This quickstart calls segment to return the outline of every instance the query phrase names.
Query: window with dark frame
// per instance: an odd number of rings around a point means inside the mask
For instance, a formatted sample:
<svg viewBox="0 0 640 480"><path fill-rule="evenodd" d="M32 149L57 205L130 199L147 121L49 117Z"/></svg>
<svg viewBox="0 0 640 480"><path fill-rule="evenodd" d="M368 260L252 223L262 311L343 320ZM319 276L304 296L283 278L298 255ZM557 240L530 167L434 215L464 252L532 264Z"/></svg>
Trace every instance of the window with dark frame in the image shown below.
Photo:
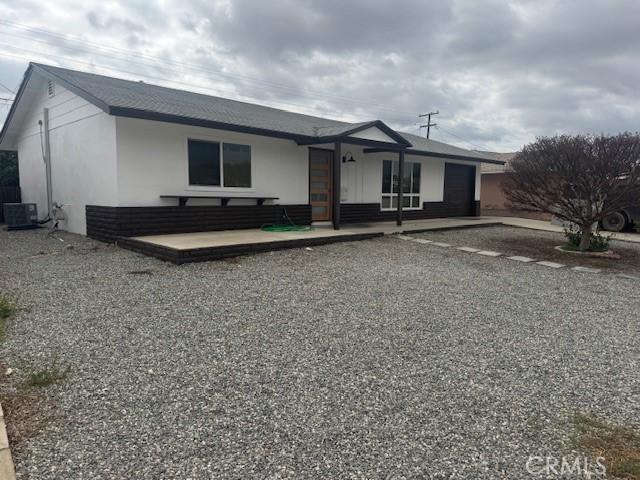
<svg viewBox="0 0 640 480"><path fill-rule="evenodd" d="M246 145L223 143L223 175L225 187L238 187L251 188L251 147Z"/></svg>
<svg viewBox="0 0 640 480"><path fill-rule="evenodd" d="M189 184L196 186L217 186L247 188L251 188L251 146L245 145L188 139L188 156Z"/></svg>
<svg viewBox="0 0 640 480"><path fill-rule="evenodd" d="M399 160L383 160L382 190L381 207L384 210L397 209L398 201L398 189L400 184L399 173ZM405 162L402 182L403 196L403 209L411 209L420 208L420 190L421 164L418 162Z"/></svg>
<svg viewBox="0 0 640 480"><path fill-rule="evenodd" d="M220 142L213 142L194 140L188 140L188 147L189 179L189 185L208 186L220 186L221 173L220 164Z"/></svg>

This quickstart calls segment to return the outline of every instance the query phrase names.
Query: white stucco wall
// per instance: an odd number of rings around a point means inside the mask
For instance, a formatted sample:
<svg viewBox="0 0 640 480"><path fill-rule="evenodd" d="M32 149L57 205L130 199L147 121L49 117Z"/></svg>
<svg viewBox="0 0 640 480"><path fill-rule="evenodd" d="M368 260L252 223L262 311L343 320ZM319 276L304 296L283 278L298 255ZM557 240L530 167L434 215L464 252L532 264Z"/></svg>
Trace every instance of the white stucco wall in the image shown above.
<svg viewBox="0 0 640 480"><path fill-rule="evenodd" d="M363 147L343 145L343 151L352 153L356 162L343 163L341 171L342 189L342 202L347 203L380 203L382 195L382 164L384 159L397 160L398 153L380 153L363 155ZM421 168L420 205L424 202L434 202L443 201L444 191L444 177L445 163L455 163L476 166L475 162L468 162L453 160L445 160L440 158L411 155L405 155L405 162L420 162ZM476 167L476 176L475 199L480 200L480 169Z"/></svg>
<svg viewBox="0 0 640 480"><path fill-rule="evenodd" d="M59 226L65 230L82 234L86 234L85 208L86 204L115 205L117 201L115 131L115 119L59 85L55 85L55 94L49 97L46 82L35 74L30 80L28 109L21 117L20 128L15 144L18 153L20 182L23 201L37 204L40 219L47 216L46 177L42 151L39 121L43 119L43 108L49 108L49 133L50 137L53 202L65 205L63 209L67 217Z"/></svg>
<svg viewBox="0 0 640 480"><path fill-rule="evenodd" d="M162 200L159 195L172 194L214 195L218 193L274 196L279 197L278 204L308 204L308 148L298 146L292 141L226 131L128 118L116 118L118 165L118 204L122 206L175 205L177 200ZM251 145L252 188L236 188L189 186L188 178L187 142L189 138ZM220 203L215 200L190 200L190 205L201 203ZM235 205L244 201L233 200ZM255 203L250 200L243 203Z"/></svg>

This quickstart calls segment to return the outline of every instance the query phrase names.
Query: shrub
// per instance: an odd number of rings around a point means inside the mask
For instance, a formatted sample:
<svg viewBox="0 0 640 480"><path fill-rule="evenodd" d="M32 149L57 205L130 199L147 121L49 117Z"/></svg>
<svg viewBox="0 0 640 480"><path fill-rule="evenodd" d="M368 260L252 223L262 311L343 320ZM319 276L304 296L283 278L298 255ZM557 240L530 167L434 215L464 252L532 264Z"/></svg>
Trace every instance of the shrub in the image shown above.
<svg viewBox="0 0 640 480"><path fill-rule="evenodd" d="M63 369L54 364L51 367L31 373L28 378L27 385L34 387L45 387L59 382L63 380L67 377L70 367Z"/></svg>
<svg viewBox="0 0 640 480"><path fill-rule="evenodd" d="M613 236L612 234L608 235L604 235L599 231L591 232L589 246L587 251L596 252L603 252L608 250L610 241ZM583 233L579 228L572 226L568 228L565 228L565 234L568 242L567 249L576 251L580 250L580 245L583 237Z"/></svg>
<svg viewBox="0 0 640 480"><path fill-rule="evenodd" d="M0 319L6 319L10 317L14 312L15 311L15 307L10 301L3 297L0 297Z"/></svg>

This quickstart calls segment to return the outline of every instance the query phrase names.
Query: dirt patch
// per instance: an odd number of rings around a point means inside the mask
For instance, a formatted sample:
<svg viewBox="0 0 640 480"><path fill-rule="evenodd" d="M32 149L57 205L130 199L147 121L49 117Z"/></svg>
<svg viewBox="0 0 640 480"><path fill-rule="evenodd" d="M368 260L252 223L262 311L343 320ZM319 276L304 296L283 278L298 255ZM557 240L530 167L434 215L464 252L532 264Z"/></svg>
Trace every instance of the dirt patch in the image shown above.
<svg viewBox="0 0 640 480"><path fill-rule="evenodd" d="M489 227L487 228L425 233L423 237L438 241L443 241L459 246L467 246L497 251L510 256L524 256L540 260L552 261L570 266L583 266L635 274L640 273L640 244L634 244L629 242L611 241L610 249L618 255L621 259L587 257L557 250L556 246L566 244L565 235L558 233L508 227Z"/></svg>
<svg viewBox="0 0 640 480"><path fill-rule="evenodd" d="M580 414L575 417L574 421L578 434L577 442L578 446L588 451L594 456L602 457L607 468L607 473L616 477L632 480L640 480L640 433L631 428L616 425L590 415Z"/></svg>
<svg viewBox="0 0 640 480"><path fill-rule="evenodd" d="M6 428L10 446L13 453L20 452L21 448L25 446L28 440L36 435L55 418L55 411L53 405L43 390L35 388L27 388L15 377L5 375L6 367L0 364L0 400L4 413Z"/></svg>

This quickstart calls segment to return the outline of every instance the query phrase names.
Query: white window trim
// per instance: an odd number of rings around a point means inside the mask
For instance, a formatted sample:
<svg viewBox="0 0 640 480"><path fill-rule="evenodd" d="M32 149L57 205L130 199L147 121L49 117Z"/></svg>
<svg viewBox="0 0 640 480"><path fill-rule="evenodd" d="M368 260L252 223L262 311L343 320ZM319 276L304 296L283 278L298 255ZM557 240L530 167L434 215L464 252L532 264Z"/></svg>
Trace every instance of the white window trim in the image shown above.
<svg viewBox="0 0 640 480"><path fill-rule="evenodd" d="M251 143L236 139L227 139L219 136L187 135L184 141L184 180L184 191L219 193L252 193L256 191L255 186L254 147ZM220 186L194 185L189 183L189 156L188 145L190 140L206 142L219 144L220 172ZM224 174L223 143L241 145L248 145L251 149L251 187L224 187Z"/></svg>
<svg viewBox="0 0 640 480"><path fill-rule="evenodd" d="M422 193L423 188L422 183L422 175L423 167L422 162L416 161L408 161L406 159L404 165L406 169L408 164L419 163L420 165L420 193L403 193L403 197L419 198L419 207L403 207L402 211L415 210L423 210ZM385 196L391 197L391 206L393 203L393 198L398 196L398 193L387 193L382 191L383 178L384 174L384 161L398 162L400 160L395 160L386 158L381 160L380 167L380 199L381 211L397 211L397 207L382 207L382 197ZM401 186L401 180L399 186Z"/></svg>

